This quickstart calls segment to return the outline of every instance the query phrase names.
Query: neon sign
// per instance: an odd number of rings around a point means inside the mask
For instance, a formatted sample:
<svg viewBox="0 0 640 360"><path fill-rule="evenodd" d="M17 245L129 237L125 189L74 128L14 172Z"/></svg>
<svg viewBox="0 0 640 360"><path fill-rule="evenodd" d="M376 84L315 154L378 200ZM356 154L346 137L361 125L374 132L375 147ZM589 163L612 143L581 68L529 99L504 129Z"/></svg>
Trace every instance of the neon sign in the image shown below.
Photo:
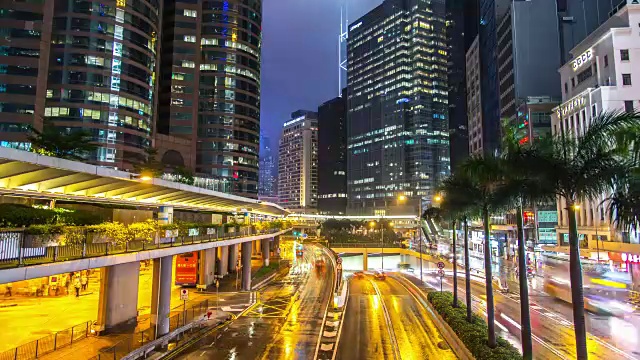
<svg viewBox="0 0 640 360"><path fill-rule="evenodd" d="M593 52L592 49L588 49L574 60L571 62L572 68L575 71L587 63L591 60L593 56Z"/></svg>
<svg viewBox="0 0 640 360"><path fill-rule="evenodd" d="M362 21L354 25L350 28L350 31L352 31L360 27L363 23Z"/></svg>
<svg viewBox="0 0 640 360"><path fill-rule="evenodd" d="M576 112L586 106L586 98L583 96L577 97L566 102L559 107L556 111L558 118L572 114Z"/></svg>
<svg viewBox="0 0 640 360"><path fill-rule="evenodd" d="M640 261L640 256L637 254L633 255L633 254L622 253L621 256L622 262L630 262L639 263Z"/></svg>

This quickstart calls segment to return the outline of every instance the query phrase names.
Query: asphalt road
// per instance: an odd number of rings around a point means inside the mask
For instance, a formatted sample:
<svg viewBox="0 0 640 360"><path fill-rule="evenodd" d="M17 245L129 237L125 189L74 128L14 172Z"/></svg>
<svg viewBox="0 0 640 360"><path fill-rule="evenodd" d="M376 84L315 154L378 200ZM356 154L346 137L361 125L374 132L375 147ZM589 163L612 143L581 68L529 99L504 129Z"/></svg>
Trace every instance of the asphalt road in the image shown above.
<svg viewBox="0 0 640 360"><path fill-rule="evenodd" d="M336 359L393 359L397 360L424 359L435 359L444 360L457 358L448 347L423 307L413 297L398 281L388 277L384 280L374 280L370 275L363 278L353 278L350 282L350 293Z"/></svg>
<svg viewBox="0 0 640 360"><path fill-rule="evenodd" d="M533 339L534 359L575 359L575 339L570 306L545 295L539 296L530 296L530 308ZM496 329L501 336L513 343L516 347L520 349L520 301L518 296L513 294L506 295L494 290L494 296L497 322ZM636 352L638 339L637 333L633 335L628 347L624 348L620 347L620 343L612 344L609 339L593 336L594 325L600 316L587 312L588 336L587 345L590 359L640 359L640 353ZM473 281L471 287L474 312L486 317L486 295L485 286ZM432 275L425 275L425 281L430 285L439 290L439 281ZM465 298L464 286L464 279L459 279L458 283L460 300L464 302ZM452 279L448 276L444 281L443 287L445 291L452 291ZM606 317L614 323L621 320L614 317ZM621 327L618 331L625 331Z"/></svg>
<svg viewBox="0 0 640 360"><path fill-rule="evenodd" d="M294 272L295 264L290 273L283 278L270 284L260 293L260 303L251 310L236 320L225 330L207 335L181 354L178 359L233 359L237 360L270 359L313 359L317 344L322 321L327 304L331 297L331 282L333 278L333 269L329 260L323 253L316 255L325 259L326 267L319 270L314 267L316 256L315 248L311 245L305 245L304 257L297 263L300 273Z"/></svg>

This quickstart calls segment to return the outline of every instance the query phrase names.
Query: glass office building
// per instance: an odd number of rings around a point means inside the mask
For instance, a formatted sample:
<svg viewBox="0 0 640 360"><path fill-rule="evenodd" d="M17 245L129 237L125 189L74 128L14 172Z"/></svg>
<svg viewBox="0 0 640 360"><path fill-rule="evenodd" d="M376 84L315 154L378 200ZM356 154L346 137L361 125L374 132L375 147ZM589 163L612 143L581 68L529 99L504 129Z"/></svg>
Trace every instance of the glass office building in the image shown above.
<svg viewBox="0 0 640 360"><path fill-rule="evenodd" d="M447 53L444 0L387 0L350 25L348 42L347 147L347 161L348 213L386 215L394 213L417 213L419 199L430 200L438 184L449 172ZM399 200L400 195L406 195L406 200Z"/></svg>

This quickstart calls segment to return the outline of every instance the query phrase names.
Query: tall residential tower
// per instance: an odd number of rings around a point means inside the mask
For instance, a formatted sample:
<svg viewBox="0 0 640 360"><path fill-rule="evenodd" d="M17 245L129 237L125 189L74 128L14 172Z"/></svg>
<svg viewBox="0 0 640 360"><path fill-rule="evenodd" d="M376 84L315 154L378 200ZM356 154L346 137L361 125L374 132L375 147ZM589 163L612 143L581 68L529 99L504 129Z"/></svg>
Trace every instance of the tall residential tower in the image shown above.
<svg viewBox="0 0 640 360"><path fill-rule="evenodd" d="M430 199L437 185L449 172L448 103L448 77L445 20L445 3L441 0L385 0L382 4L351 24L349 28L348 49L347 141L348 147L348 213L363 214L418 213L418 199ZM407 196L405 201L398 200L401 194Z"/></svg>
<svg viewBox="0 0 640 360"><path fill-rule="evenodd" d="M299 110L291 114L291 119L284 123L279 144L278 177L278 204L285 208L301 212L315 213L317 205L318 181L318 113L310 111Z"/></svg>

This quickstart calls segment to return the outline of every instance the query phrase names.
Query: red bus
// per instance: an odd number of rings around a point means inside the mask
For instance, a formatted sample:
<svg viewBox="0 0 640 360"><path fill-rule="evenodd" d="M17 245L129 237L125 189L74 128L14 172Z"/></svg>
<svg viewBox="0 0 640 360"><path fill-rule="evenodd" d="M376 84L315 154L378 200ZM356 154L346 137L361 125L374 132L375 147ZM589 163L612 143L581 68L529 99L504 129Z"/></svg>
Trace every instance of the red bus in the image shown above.
<svg viewBox="0 0 640 360"><path fill-rule="evenodd" d="M191 252L182 254L176 256L176 267L175 284L185 286L196 286L197 282L198 268L198 252Z"/></svg>

